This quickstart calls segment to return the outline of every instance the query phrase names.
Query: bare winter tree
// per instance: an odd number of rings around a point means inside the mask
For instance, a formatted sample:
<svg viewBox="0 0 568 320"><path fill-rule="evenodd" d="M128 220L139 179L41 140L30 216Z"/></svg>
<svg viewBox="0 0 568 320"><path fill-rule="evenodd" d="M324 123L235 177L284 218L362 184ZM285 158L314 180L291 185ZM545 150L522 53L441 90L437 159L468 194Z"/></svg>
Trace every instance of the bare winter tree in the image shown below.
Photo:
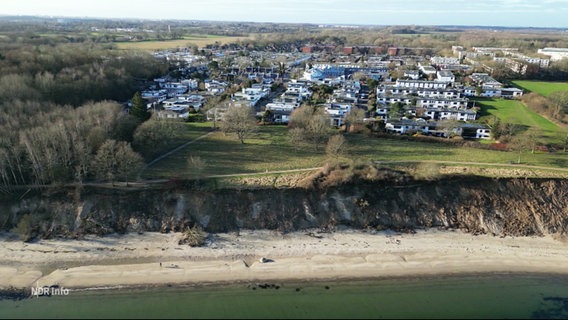
<svg viewBox="0 0 568 320"><path fill-rule="evenodd" d="M134 152L128 143L123 141L111 140L106 141L99 149L94 160L94 164L97 175L100 179L115 182L118 178L128 183L128 178L132 176L140 170L143 165L143 161L141 156L138 153Z"/></svg>
<svg viewBox="0 0 568 320"><path fill-rule="evenodd" d="M221 129L224 133L235 134L240 142L243 144L245 143L245 139L255 132L257 128L256 120L251 107L244 105L240 105L238 106L231 106L225 113L222 120L221 125Z"/></svg>
<svg viewBox="0 0 568 320"><path fill-rule="evenodd" d="M297 142L306 142L314 146L318 150L320 145L326 143L333 130L329 118L320 107L307 104L293 111L290 120L290 124L289 137Z"/></svg>
<svg viewBox="0 0 568 320"><path fill-rule="evenodd" d="M365 111L359 108L355 107L353 107L346 116L345 119L345 132L350 132L351 128L355 126L363 124L363 123L365 116Z"/></svg>
<svg viewBox="0 0 568 320"><path fill-rule="evenodd" d="M345 138L341 134L337 134L330 137L327 143L326 148L326 154L330 157L336 159L340 157L345 154L347 147L347 142Z"/></svg>

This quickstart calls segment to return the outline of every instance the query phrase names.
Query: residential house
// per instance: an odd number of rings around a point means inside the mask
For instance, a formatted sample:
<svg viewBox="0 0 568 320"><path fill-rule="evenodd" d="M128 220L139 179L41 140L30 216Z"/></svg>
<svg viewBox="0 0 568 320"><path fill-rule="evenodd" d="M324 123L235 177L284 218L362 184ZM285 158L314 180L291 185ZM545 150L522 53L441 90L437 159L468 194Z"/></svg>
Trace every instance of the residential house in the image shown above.
<svg viewBox="0 0 568 320"><path fill-rule="evenodd" d="M473 73L470 77L477 85L481 85L488 88L500 88L504 85L486 73Z"/></svg>
<svg viewBox="0 0 568 320"><path fill-rule="evenodd" d="M404 119L402 120L390 120L385 123L385 128L387 132L401 134L408 134L419 133L442 137L447 137L448 133L451 132L455 135L461 136L465 138L480 139L490 139L490 129L487 125L460 123L454 127L447 127L444 122L438 121L427 121L423 119Z"/></svg>
<svg viewBox="0 0 568 320"><path fill-rule="evenodd" d="M226 91L227 84L223 82L221 82L214 80L205 80L205 88L207 92L213 95L217 95L221 94Z"/></svg>
<svg viewBox="0 0 568 320"><path fill-rule="evenodd" d="M443 108L426 108L423 115L433 120L449 120L468 121L472 121L476 120L477 116L476 111L472 110L455 109Z"/></svg>
<svg viewBox="0 0 568 320"><path fill-rule="evenodd" d="M410 79L414 80L418 80L420 78L420 74L418 70L405 70L404 73L404 77L410 78Z"/></svg>
<svg viewBox="0 0 568 320"><path fill-rule="evenodd" d="M449 87L449 82L441 81L437 81L415 80L400 80L400 79L396 81L396 86L398 87L417 88L424 88L441 89L445 89Z"/></svg>
<svg viewBox="0 0 568 320"><path fill-rule="evenodd" d="M568 58L568 48L544 48L538 50L538 53L541 54L549 56L551 61L559 61L565 58Z"/></svg>
<svg viewBox="0 0 568 320"><path fill-rule="evenodd" d="M352 104L341 104L333 103L331 104L326 104L324 108L325 111L330 117L331 124L336 127L342 126L345 122L345 118L352 108Z"/></svg>
<svg viewBox="0 0 568 320"><path fill-rule="evenodd" d="M443 71L437 71L437 81L443 82L447 82L451 83L455 82L455 78L454 74L450 71L446 70L441 70Z"/></svg>
<svg viewBox="0 0 568 320"><path fill-rule="evenodd" d="M433 67L430 65L419 63L418 65L421 72L428 76L431 75L436 75L437 70Z"/></svg>
<svg viewBox="0 0 568 320"><path fill-rule="evenodd" d="M523 90L516 88L502 88L501 90L501 94L500 96L504 98L515 98L519 97L523 95Z"/></svg>
<svg viewBox="0 0 568 320"><path fill-rule="evenodd" d="M168 109L164 110L161 110L157 112L159 118L168 118L170 119L181 118L185 119L189 117L189 109L185 107L181 106L177 107L172 107Z"/></svg>
<svg viewBox="0 0 568 320"><path fill-rule="evenodd" d="M416 106L424 108L446 108L463 109L467 108L468 101L470 100L466 98L450 99L438 97L419 97L416 101Z"/></svg>
<svg viewBox="0 0 568 320"><path fill-rule="evenodd" d="M296 104L276 103L269 103L265 106L265 110L270 112L273 115L271 120L275 123L280 123L285 124L289 122L291 114L298 106Z"/></svg>

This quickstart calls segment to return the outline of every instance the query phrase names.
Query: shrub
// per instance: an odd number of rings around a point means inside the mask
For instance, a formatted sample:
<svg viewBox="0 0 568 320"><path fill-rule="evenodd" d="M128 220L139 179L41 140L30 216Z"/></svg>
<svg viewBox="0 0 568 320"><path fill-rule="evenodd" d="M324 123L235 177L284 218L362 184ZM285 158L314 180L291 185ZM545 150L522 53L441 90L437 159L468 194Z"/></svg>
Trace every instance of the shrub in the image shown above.
<svg viewBox="0 0 568 320"><path fill-rule="evenodd" d="M186 244L192 247L199 247L204 245L205 243L206 236L204 231L203 230L200 226L196 225L195 227L189 228L184 231L182 236L178 243L178 244L183 245L181 244Z"/></svg>
<svg viewBox="0 0 568 320"><path fill-rule="evenodd" d="M31 214L25 214L20 220L16 227L16 230L15 230L18 234L21 240L25 242L28 242L34 238L33 218Z"/></svg>

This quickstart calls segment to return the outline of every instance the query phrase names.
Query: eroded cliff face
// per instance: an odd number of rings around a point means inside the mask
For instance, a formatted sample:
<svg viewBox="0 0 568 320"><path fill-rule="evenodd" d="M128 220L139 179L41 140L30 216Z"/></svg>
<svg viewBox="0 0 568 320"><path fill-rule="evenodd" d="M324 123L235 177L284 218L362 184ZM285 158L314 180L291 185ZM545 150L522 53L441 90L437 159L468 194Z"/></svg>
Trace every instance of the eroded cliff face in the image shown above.
<svg viewBox="0 0 568 320"><path fill-rule="evenodd" d="M419 181L406 177L393 179L349 181L338 186L280 189L226 189L206 191L189 188L170 188L162 190L118 190L93 188L84 190L79 197L71 190L27 195L21 199L6 196L0 204L0 227L5 231L22 229L22 220L29 219L33 237L74 237L86 234L104 234L117 232L176 231L198 224L210 232L225 232L245 229L272 229L284 232L308 228L332 229L339 224L355 228L391 229L402 231L434 227L458 228L469 232L519 236L553 234L566 234L568 227L568 179L496 179L464 176L443 178L433 181Z"/></svg>

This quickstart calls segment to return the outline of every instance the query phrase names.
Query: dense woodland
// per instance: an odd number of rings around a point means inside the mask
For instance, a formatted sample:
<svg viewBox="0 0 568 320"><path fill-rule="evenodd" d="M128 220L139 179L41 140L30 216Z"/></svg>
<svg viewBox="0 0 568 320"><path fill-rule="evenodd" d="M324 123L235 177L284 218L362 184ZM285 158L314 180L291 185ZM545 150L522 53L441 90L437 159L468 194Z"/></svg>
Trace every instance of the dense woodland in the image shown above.
<svg viewBox="0 0 568 320"><path fill-rule="evenodd" d="M0 181L3 186L36 183L40 184L75 181L80 182L93 177L113 180L124 174L115 169L127 165L114 164L115 168L109 169L108 164L119 160L121 154L130 161L141 161L140 156L134 153L129 144L133 137L134 131L141 121L132 116L124 114L123 103L130 99L144 81L168 72L168 66L165 62L154 59L150 53L119 51L110 46L86 41L82 43L71 42L64 38L50 38L46 41L38 41L38 37L31 34L27 27L23 33L10 32L8 36L0 37L0 71L0 145Z"/></svg>
<svg viewBox="0 0 568 320"><path fill-rule="evenodd" d="M568 47L568 37L537 30L527 30L519 32L449 28L440 29L432 27L322 28L311 25L222 23L168 21L96 20L30 18L0 19L0 184L7 188L12 185L80 182L92 180L115 181L128 179L144 162L138 152L150 141L157 143L162 140L153 134L154 127L166 124L146 123L147 115L124 114L122 103L132 98L145 82L168 72L170 67L166 62L155 59L147 52L117 50L114 41L133 41L177 39L194 34L254 36L231 45L217 45L217 47L283 52L294 51L305 45L389 45L431 48L433 53L441 55L450 54L451 45L520 47L521 52L533 52L538 48L549 46ZM560 80L568 80L568 62L554 64L547 73L530 74L526 77ZM503 74L504 80L518 75Z"/></svg>

